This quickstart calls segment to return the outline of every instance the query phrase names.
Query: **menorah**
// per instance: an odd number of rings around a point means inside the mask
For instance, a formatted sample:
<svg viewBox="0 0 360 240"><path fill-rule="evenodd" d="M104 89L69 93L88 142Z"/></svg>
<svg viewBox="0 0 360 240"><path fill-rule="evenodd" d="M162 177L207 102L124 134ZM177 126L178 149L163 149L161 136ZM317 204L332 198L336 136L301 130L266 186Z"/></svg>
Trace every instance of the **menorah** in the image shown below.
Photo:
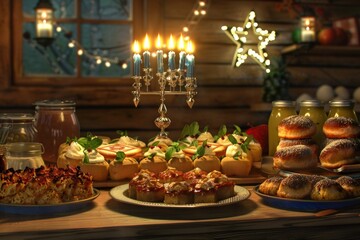
<svg viewBox="0 0 360 240"><path fill-rule="evenodd" d="M141 62L140 49L137 40L134 44L134 75L132 78L134 79L132 95L134 96L133 101L136 108L139 104L141 95L160 95L160 105L158 109L159 116L154 121L155 125L160 129L159 137L167 137L166 129L171 124L171 120L166 116L167 110L165 103L165 96L170 95L181 95L186 96L186 102L191 109L195 101L194 98L196 94L197 82L196 77L194 77L194 68L195 58L192 53L193 49L192 43L188 42L187 52L183 51L183 47L184 45L182 35L179 40L179 47L180 51L179 56L179 67L175 68L175 55L173 40L172 36L170 36L169 47L169 53L167 54L168 62L168 67L167 71L164 71L163 57L164 57L160 36L158 36L156 46L158 51L152 55L156 56L157 68L156 76L157 78L158 88L155 90L149 89L153 81L153 70L150 65L149 39L146 34L144 45L145 50L143 53L144 60L143 69L143 75L140 74Z"/></svg>

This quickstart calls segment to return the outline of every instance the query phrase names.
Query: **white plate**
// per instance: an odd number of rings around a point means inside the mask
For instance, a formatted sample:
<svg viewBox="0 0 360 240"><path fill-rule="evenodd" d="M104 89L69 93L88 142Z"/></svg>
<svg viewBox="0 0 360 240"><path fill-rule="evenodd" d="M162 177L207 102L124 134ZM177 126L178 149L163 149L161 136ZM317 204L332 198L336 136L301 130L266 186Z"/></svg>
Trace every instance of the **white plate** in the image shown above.
<svg viewBox="0 0 360 240"><path fill-rule="evenodd" d="M63 213L80 210L85 207L94 200L100 195L100 191L96 189L92 189L94 190L93 196L90 197L85 199L74 201L61 203L57 204L37 205L28 205L10 204L0 203L0 211L9 213L18 214L31 214L35 215L40 214L46 214Z"/></svg>
<svg viewBox="0 0 360 240"><path fill-rule="evenodd" d="M124 184L113 188L110 191L110 196L114 199L121 202L131 204L142 206L154 207L173 208L189 208L212 207L218 207L232 204L237 203L246 199L250 196L250 192L247 189L240 186L235 186L234 188L236 195L227 199L225 199L215 203L199 203L193 204L175 205L156 202L149 202L139 201L128 197L128 184Z"/></svg>

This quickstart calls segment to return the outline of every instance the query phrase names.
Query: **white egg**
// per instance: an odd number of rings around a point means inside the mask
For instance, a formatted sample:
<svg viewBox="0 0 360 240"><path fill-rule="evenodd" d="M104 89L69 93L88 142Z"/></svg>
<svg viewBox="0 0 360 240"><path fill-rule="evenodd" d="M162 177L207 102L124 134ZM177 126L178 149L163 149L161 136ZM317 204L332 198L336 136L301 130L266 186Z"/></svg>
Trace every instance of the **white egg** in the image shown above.
<svg viewBox="0 0 360 240"><path fill-rule="evenodd" d="M342 86L339 86L335 88L335 93L337 97L337 98L345 100L350 99L350 92L346 88Z"/></svg>
<svg viewBox="0 0 360 240"><path fill-rule="evenodd" d="M333 99L334 97L334 92L333 88L329 85L325 85L327 84L320 86L317 90L316 95L317 99L321 101L322 102L327 102Z"/></svg>
<svg viewBox="0 0 360 240"><path fill-rule="evenodd" d="M360 87L359 87L357 88L356 88L353 94L353 98L356 102L360 102Z"/></svg>

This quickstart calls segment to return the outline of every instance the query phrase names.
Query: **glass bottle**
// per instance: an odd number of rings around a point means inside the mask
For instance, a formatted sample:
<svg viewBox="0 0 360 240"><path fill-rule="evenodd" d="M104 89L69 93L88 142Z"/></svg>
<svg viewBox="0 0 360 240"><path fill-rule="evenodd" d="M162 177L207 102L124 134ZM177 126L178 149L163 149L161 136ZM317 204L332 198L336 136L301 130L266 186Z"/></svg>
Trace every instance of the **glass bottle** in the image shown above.
<svg viewBox="0 0 360 240"><path fill-rule="evenodd" d="M272 104L272 111L269 118L268 123L268 128L269 150L269 156L273 156L279 143L278 130L278 125L282 119L292 115L296 115L295 102L291 101L280 100L278 101L273 101Z"/></svg>
<svg viewBox="0 0 360 240"><path fill-rule="evenodd" d="M37 168L45 165L41 155L44 151L43 150L43 146L41 143L31 142L16 142L12 143L6 144L6 149L5 160L7 169L12 168L15 170L23 170L27 167L33 168Z"/></svg>
<svg viewBox="0 0 360 240"><path fill-rule="evenodd" d="M354 120L358 121L358 119L354 109L354 101L350 100L334 100L329 102L329 107L330 107L329 111L328 118L333 117L338 117L340 116L354 119Z"/></svg>
<svg viewBox="0 0 360 240"><path fill-rule="evenodd" d="M316 133L313 138L319 147L322 148L325 140L325 136L323 132L323 125L327 118L327 116L324 109L324 106L320 101L316 100L305 100L300 103L300 108L299 115L306 116L310 118L316 125L317 129Z"/></svg>
<svg viewBox="0 0 360 240"><path fill-rule="evenodd" d="M60 145L66 141L67 137L72 138L80 136L80 125L77 117L75 111L75 102L67 100L42 100L34 103L36 111L35 114L35 125L38 131L38 142L42 143L45 151L43 155L43 159L47 165L55 165L57 161L58 155L58 149Z"/></svg>

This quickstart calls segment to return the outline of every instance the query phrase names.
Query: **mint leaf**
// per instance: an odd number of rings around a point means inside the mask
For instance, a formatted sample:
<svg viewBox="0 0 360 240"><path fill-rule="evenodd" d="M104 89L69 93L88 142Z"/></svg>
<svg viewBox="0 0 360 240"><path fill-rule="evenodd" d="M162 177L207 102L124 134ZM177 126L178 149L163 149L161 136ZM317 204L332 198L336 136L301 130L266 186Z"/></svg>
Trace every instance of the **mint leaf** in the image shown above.
<svg viewBox="0 0 360 240"><path fill-rule="evenodd" d="M124 152L120 151L118 151L117 153L116 151L116 156L115 160L119 162L123 162L124 158L125 160L126 154Z"/></svg>
<svg viewBox="0 0 360 240"><path fill-rule="evenodd" d="M234 136L231 134L229 135L228 136L229 141L233 144L237 144L238 143Z"/></svg>
<svg viewBox="0 0 360 240"><path fill-rule="evenodd" d="M174 152L176 151L174 147L173 146L169 146L171 147L168 147L166 152L165 155L165 159L166 161L170 160Z"/></svg>
<svg viewBox="0 0 360 240"><path fill-rule="evenodd" d="M216 141L220 138L226 135L227 133L227 129L226 125L222 125L219 130L217 135L214 137L215 141Z"/></svg>
<svg viewBox="0 0 360 240"><path fill-rule="evenodd" d="M90 163L88 153L86 152L88 152L85 148L84 153L84 155L83 162L89 164Z"/></svg>
<svg viewBox="0 0 360 240"><path fill-rule="evenodd" d="M235 130L234 131L233 133L239 135L243 134L242 133L242 131L240 127L236 125L234 125Z"/></svg>
<svg viewBox="0 0 360 240"><path fill-rule="evenodd" d="M128 134L126 130L125 131L117 130L116 132L120 137L124 136L128 136Z"/></svg>
<svg viewBox="0 0 360 240"><path fill-rule="evenodd" d="M248 135L246 138L244 143L240 145L242 146L241 147L244 152L248 152L249 148L250 147L248 147L250 143L253 139L253 137Z"/></svg>

